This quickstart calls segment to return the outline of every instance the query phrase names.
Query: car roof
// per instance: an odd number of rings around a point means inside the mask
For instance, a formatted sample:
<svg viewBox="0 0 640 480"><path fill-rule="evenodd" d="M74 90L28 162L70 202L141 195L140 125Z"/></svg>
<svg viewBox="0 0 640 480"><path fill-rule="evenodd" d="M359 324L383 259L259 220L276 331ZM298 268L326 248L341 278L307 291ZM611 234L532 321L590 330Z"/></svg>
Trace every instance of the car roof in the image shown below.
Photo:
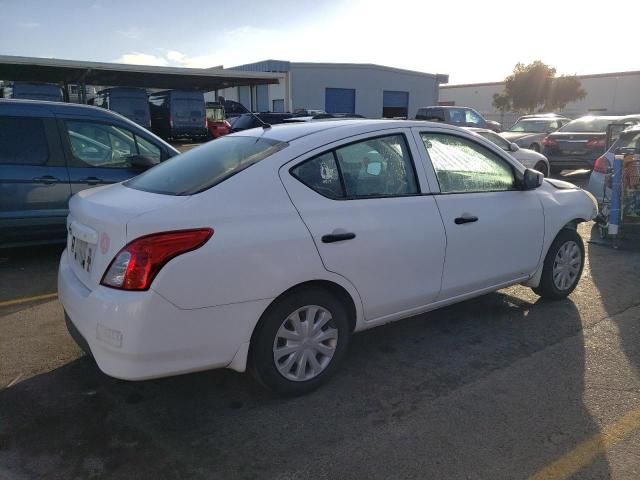
<svg viewBox="0 0 640 480"><path fill-rule="evenodd" d="M13 110L27 111L35 114L42 113L69 114L71 115L76 114L85 117L89 116L99 118L118 118L119 120L126 119L120 115L106 109L95 106L71 103L37 100L15 99L0 99L0 111Z"/></svg>
<svg viewBox="0 0 640 480"><path fill-rule="evenodd" d="M11 115L32 115L42 117L52 117L55 115L63 115L76 116L83 119L89 119L107 121L113 123L127 126L137 133L143 132L174 152L177 152L177 150L151 132L125 117L113 111L94 106L62 102L16 99L0 99L0 114Z"/></svg>
<svg viewBox="0 0 640 480"><path fill-rule="evenodd" d="M464 106L448 105L434 105L430 106L421 107L418 109L460 109L473 110L471 109L473 108Z"/></svg>
<svg viewBox="0 0 640 480"><path fill-rule="evenodd" d="M525 121L528 120L546 120L550 121L562 119L560 120L571 120L570 118L554 114L546 114L544 115L528 115L520 117L519 120Z"/></svg>
<svg viewBox="0 0 640 480"><path fill-rule="evenodd" d="M328 131L334 129L341 129L341 134L345 136L362 134L377 130L382 130L396 128L405 128L425 126L429 126L442 129L443 127L453 127L439 122L411 121L401 120L360 119L322 119L303 122L293 122L274 125L269 128L265 129L261 127L246 130L232 134L236 136L258 136L284 142L290 142L302 138Z"/></svg>

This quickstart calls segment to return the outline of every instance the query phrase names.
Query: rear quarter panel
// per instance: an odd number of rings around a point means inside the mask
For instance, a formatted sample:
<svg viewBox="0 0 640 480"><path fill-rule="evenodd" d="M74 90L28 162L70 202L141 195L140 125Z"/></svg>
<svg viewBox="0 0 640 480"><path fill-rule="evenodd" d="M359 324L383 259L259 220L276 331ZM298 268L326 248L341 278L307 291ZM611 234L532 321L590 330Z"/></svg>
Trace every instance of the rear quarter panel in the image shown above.
<svg viewBox="0 0 640 480"><path fill-rule="evenodd" d="M277 169L266 160L239 173L216 186L190 198L185 202L169 209L149 213L130 221L127 227L128 241L151 232L204 227L214 228L214 235L203 247L172 260L160 271L151 288L180 308L190 309L275 298L290 288L306 281L327 280L343 286L352 297L356 305L357 317L361 319L361 303L356 289L342 277L325 270L310 234L291 202L277 174Z"/></svg>

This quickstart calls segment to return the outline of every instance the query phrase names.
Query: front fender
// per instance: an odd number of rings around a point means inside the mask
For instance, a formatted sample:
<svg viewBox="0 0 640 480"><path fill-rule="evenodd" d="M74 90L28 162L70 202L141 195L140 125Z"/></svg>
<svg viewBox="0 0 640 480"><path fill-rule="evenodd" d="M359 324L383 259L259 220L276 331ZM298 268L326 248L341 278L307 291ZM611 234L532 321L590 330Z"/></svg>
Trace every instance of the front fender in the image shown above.
<svg viewBox="0 0 640 480"><path fill-rule="evenodd" d="M552 243L560 231L564 228L576 228L578 223L592 220L598 213L597 201L591 194L566 182L561 181L562 185L555 185L545 180L543 184L538 190L540 194L545 218L545 232L542 253L536 272L524 285L532 287L538 287L547 253Z"/></svg>

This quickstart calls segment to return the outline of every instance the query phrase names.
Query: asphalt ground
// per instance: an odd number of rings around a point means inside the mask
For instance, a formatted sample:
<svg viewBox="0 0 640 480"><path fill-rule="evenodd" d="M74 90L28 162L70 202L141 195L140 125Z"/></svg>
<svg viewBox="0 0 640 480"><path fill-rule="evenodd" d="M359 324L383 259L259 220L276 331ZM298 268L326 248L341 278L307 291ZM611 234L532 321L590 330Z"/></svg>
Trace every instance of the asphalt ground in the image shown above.
<svg viewBox="0 0 640 480"><path fill-rule="evenodd" d="M401 478L432 479L640 479L640 249L614 249L589 240L598 236L592 224L582 224L579 230L585 241L587 259L582 280L569 299L558 302L541 301L530 289L519 286L354 335L344 367L324 388L302 398L282 399L261 388L250 376L222 370L142 382L125 382L106 377L75 345L65 330L62 309L56 298L41 296L54 293L60 246L0 251L0 479L81 479L85 478L320 479ZM569 181L584 182L585 175L578 173Z"/></svg>

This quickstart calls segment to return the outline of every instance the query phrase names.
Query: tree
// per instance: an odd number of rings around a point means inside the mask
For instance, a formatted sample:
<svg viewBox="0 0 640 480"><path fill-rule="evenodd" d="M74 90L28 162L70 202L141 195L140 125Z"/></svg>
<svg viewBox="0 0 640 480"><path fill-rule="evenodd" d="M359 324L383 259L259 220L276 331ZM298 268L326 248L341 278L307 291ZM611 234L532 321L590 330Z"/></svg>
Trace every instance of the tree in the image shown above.
<svg viewBox="0 0 640 480"><path fill-rule="evenodd" d="M527 65L519 63L515 66L513 73L505 79L505 93L511 100L511 105L515 111L524 111L532 113L536 107L545 105L547 100L550 88L556 73L556 69L545 64L541 60L537 60Z"/></svg>
<svg viewBox="0 0 640 480"><path fill-rule="evenodd" d="M547 99L545 103L545 109L549 110L553 110L557 109L562 110L568 103L586 98L586 91L582 88L580 80L575 75L571 76L564 76L564 75L554 79L549 90Z"/></svg>
<svg viewBox="0 0 640 480"><path fill-rule="evenodd" d="M493 96L493 100L492 104L495 109L501 112L501 119L500 123L503 124L504 122L504 116L505 112L511 110L511 99L506 92L501 93L495 93Z"/></svg>

